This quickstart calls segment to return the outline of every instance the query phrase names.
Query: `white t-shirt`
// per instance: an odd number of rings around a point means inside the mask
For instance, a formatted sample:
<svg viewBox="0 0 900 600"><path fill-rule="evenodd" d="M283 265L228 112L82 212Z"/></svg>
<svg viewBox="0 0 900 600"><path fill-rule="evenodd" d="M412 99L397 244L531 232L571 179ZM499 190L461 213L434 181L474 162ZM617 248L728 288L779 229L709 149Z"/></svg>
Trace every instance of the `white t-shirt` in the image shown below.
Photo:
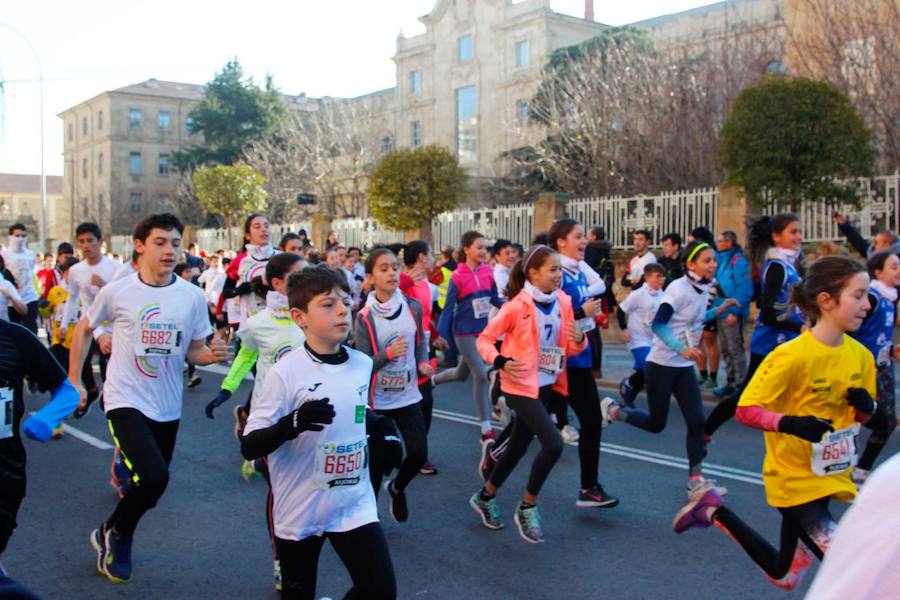
<svg viewBox="0 0 900 600"><path fill-rule="evenodd" d="M224 288L224 285L227 277L225 271L221 267L214 269L208 269L201 274L198 279L198 283L204 288L204 292L208 302L216 306L220 296Z"/></svg>
<svg viewBox="0 0 900 600"><path fill-rule="evenodd" d="M509 277L511 269L499 263L494 264L493 273L494 279L498 293L501 297L505 297L505 292L508 285ZM492 306L489 315L489 321L494 319L499 312L499 308Z"/></svg>
<svg viewBox="0 0 900 600"><path fill-rule="evenodd" d="M14 298L20 301L23 301L21 296L16 288L12 283L0 276L0 320L9 321L8 312L10 309L10 302L6 295L7 292Z"/></svg>
<svg viewBox="0 0 900 600"><path fill-rule="evenodd" d="M697 346L701 342L704 321L709 295L709 291L699 292L695 289L686 276L677 279L670 284L663 294L660 304L669 303L675 311L667 324L677 339L687 346ZM658 338L653 338L652 348L648 356L647 361L666 366L679 367L685 367L694 366L693 362L683 357Z"/></svg>
<svg viewBox="0 0 900 600"><path fill-rule="evenodd" d="M816 577L807 596L807 600L845 600L851 598L886 600L896 598L900 589L900 571L897 567L900 549L900 455L895 455L875 470L866 482L857 498L841 519Z"/></svg>
<svg viewBox="0 0 900 600"><path fill-rule="evenodd" d="M273 515L275 535L284 540L299 540L329 532L344 532L378 521L374 492L369 481L365 417L372 363L370 357L348 348L349 359L342 364L334 365L320 362L304 347L300 347L275 365L266 378L260 395L253 401L244 434L271 426L307 401L329 398L335 412L334 421L319 432L305 431L268 455L268 465L273 496Z"/></svg>
<svg viewBox="0 0 900 600"><path fill-rule="evenodd" d="M16 286L23 301L27 304L38 300L39 296L34 283L34 275L36 263L35 253L27 249L21 252L14 252L9 249L2 250L2 256L5 263L6 269L10 271L16 280Z"/></svg>
<svg viewBox="0 0 900 600"><path fill-rule="evenodd" d="M536 324L538 333L539 349L540 356L538 374L538 386L542 387L554 384L560 374L565 358L564 349L560 348L561 322L561 312L558 302L554 301L549 314L545 314L540 307L535 306Z"/></svg>
<svg viewBox="0 0 900 600"><path fill-rule="evenodd" d="M116 272L112 280L116 280L124 278L138 271L133 266L131 260L121 265Z"/></svg>
<svg viewBox="0 0 900 600"><path fill-rule="evenodd" d="M635 256L631 258L629 265L629 278L633 285L635 285L639 282L643 275L644 268L649 264L656 263L657 260L654 254L649 250L642 256L635 255Z"/></svg>
<svg viewBox="0 0 900 600"><path fill-rule="evenodd" d="M252 394L252 401L259 395L266 376L270 369L290 352L304 344L305 336L302 330L288 317L278 318L268 309L264 309L244 322L237 334L241 341L242 346L259 353L256 365L256 372Z"/></svg>
<svg viewBox="0 0 900 600"><path fill-rule="evenodd" d="M64 330L70 323L75 322L78 318L80 309L82 315L86 314L88 309L101 289L91 283L92 275L96 274L108 284L115 280L118 270L122 268L121 264L103 255L96 265L91 265L85 260L81 261L70 268L68 274L69 294L63 316L61 326Z"/></svg>
<svg viewBox="0 0 900 600"><path fill-rule="evenodd" d="M394 319L384 318L378 315L374 316L378 347L384 349L400 337L405 338L408 345L406 354L401 358L393 359L374 374L375 389L374 394L374 408L380 410L398 409L421 401L421 394L418 388L418 367L416 363L416 341L417 327L406 301L401 299L402 305L399 315Z"/></svg>
<svg viewBox="0 0 900 600"><path fill-rule="evenodd" d="M133 276L111 282L102 288L86 313L92 329L98 327L107 320L112 331L112 350L104 386L105 411L127 407L136 409L152 420L165 422L180 419L182 409L183 365L191 341L203 340L212 333L206 303L201 289L177 276L168 286L157 287L144 284L136 272Z"/></svg>
<svg viewBox="0 0 900 600"><path fill-rule="evenodd" d="M627 345L629 349L633 349L651 346L654 338L651 328L651 324L662 301L664 294L663 290L652 290L648 285L642 285L639 289L632 291L620 305L620 309L628 315L628 324L627 329L630 335L630 339Z"/></svg>

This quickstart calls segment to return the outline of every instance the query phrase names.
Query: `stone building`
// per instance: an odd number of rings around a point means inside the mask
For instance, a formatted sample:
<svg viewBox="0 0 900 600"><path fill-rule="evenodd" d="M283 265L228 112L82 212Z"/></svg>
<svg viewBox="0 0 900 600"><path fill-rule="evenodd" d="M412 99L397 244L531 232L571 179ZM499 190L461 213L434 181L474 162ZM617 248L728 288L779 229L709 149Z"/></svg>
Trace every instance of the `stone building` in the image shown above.
<svg viewBox="0 0 900 600"><path fill-rule="evenodd" d="M29 247L39 251L41 203L41 183L39 175L32 175L0 173L0 239L4 245L8 227L14 223L21 223L27 226L29 236ZM48 246L52 252L58 242L69 240L70 222L70 214L69 205L65 202L62 190L63 176L46 176L47 226L46 231Z"/></svg>

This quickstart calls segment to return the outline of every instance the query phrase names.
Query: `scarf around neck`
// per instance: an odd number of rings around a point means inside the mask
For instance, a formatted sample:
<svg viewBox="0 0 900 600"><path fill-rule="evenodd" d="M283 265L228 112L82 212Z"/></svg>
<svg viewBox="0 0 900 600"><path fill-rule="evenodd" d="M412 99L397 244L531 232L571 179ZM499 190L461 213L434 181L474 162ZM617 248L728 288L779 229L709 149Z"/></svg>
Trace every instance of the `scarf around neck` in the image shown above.
<svg viewBox="0 0 900 600"><path fill-rule="evenodd" d="M876 279L871 282L870 287L874 289L883 297L893 303L897 301L898 295L898 289L885 284L879 280Z"/></svg>
<svg viewBox="0 0 900 600"><path fill-rule="evenodd" d="M562 268L572 274L577 274L581 269L581 263L582 261L560 254L560 261Z"/></svg>
<svg viewBox="0 0 900 600"><path fill-rule="evenodd" d="M266 298L266 306L276 318L289 318L289 305L287 296L276 291L272 290L267 293Z"/></svg>
<svg viewBox="0 0 900 600"><path fill-rule="evenodd" d="M558 290L554 290L549 293L544 292L538 289L526 280L524 288L533 298L537 302L544 304L550 304L556 300Z"/></svg>
<svg viewBox="0 0 900 600"><path fill-rule="evenodd" d="M800 250L794 250L777 247L770 247L766 254L766 259L775 260L779 260L788 264L794 267L800 253Z"/></svg>
<svg viewBox="0 0 900 600"><path fill-rule="evenodd" d="M365 305L377 316L384 318L393 317L401 307L403 302L401 293L398 288L388 301L384 303L379 302L374 291L370 292L367 297Z"/></svg>
<svg viewBox="0 0 900 600"><path fill-rule="evenodd" d="M685 275L692 286L699 292L709 292L715 284L715 280L713 278L712 280L700 277L688 269Z"/></svg>
<svg viewBox="0 0 900 600"><path fill-rule="evenodd" d="M272 244L258 245L247 243L249 244L245 244L245 248L247 255L255 260L260 261L269 259L275 253Z"/></svg>

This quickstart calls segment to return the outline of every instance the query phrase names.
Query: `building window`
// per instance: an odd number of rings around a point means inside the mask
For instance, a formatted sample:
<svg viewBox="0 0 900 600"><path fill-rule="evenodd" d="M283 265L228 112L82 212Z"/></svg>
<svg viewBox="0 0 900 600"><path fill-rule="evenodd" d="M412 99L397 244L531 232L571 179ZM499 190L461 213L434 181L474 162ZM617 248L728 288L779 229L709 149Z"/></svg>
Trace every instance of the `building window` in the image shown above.
<svg viewBox="0 0 900 600"><path fill-rule="evenodd" d="M130 197L130 208L132 213L139 213L141 209L142 196L140 192L131 192Z"/></svg>
<svg viewBox="0 0 900 600"><path fill-rule="evenodd" d="M103 165L104 157L103 153L99 153L98 156L97 163L98 161L98 175L102 175L103 173Z"/></svg>
<svg viewBox="0 0 900 600"><path fill-rule="evenodd" d="M170 118L170 113L167 111L159 111L158 116L158 128L162 130L166 130L169 128Z"/></svg>
<svg viewBox="0 0 900 600"><path fill-rule="evenodd" d="M781 61L777 60L772 60L766 65L765 72L767 74L775 74L782 75L786 74L786 69L784 65Z"/></svg>
<svg viewBox="0 0 900 600"><path fill-rule="evenodd" d="M473 43L472 34L466 35L458 38L458 63L464 63L473 59Z"/></svg>
<svg viewBox="0 0 900 600"><path fill-rule="evenodd" d="M98 111L97 118L97 126L98 130L102 130L104 121L103 119L104 115L103 116L103 111Z"/></svg>
<svg viewBox="0 0 900 600"><path fill-rule="evenodd" d="M477 102L477 90L475 85L456 89L456 144L457 156L461 164L470 165L477 163L477 125L478 121Z"/></svg>
<svg viewBox="0 0 900 600"><path fill-rule="evenodd" d="M83 158L82 163L82 177L83 179L87 179L88 175L88 160L87 158Z"/></svg>
<svg viewBox="0 0 900 600"><path fill-rule="evenodd" d="M162 177L168 177L169 173L169 154L159 154L158 175Z"/></svg>
<svg viewBox="0 0 900 600"><path fill-rule="evenodd" d="M131 152L129 160L129 174L134 176L138 176L142 174L141 163L141 152Z"/></svg>
<svg viewBox="0 0 900 600"><path fill-rule="evenodd" d="M410 72L409 76L410 86L410 94L417 94L421 92L422 83L421 74L421 70L415 70Z"/></svg>
<svg viewBox="0 0 900 600"><path fill-rule="evenodd" d="M73 131L73 124L69 123L67 128L68 134L68 141L73 141L73 136L74 138Z"/></svg>
<svg viewBox="0 0 900 600"><path fill-rule="evenodd" d="M194 133L194 129L195 123L194 118L191 116L187 116L186 121L186 126L188 134L190 134Z"/></svg>
<svg viewBox="0 0 900 600"><path fill-rule="evenodd" d="M516 56L515 61L516 67L527 67L529 63L529 43L527 39L516 43L515 48L515 52Z"/></svg>
<svg viewBox="0 0 900 600"><path fill-rule="evenodd" d="M529 105L527 100L523 99L519 99L516 103L516 118L517 126L521 128L527 125L529 117Z"/></svg>
<svg viewBox="0 0 900 600"><path fill-rule="evenodd" d="M419 121L412 121L410 127L410 144L412 148L418 147L421 143L421 127Z"/></svg>
<svg viewBox="0 0 900 600"><path fill-rule="evenodd" d="M83 197L82 200L82 217L86 219L89 218L89 200L87 197Z"/></svg>
<svg viewBox="0 0 900 600"><path fill-rule="evenodd" d="M139 109L133 108L129 110L129 128L137 128L141 127L142 121L142 111Z"/></svg>
<svg viewBox="0 0 900 600"><path fill-rule="evenodd" d="M387 154L393 150L393 140L392 135L388 134L382 138L381 143L381 154Z"/></svg>
<svg viewBox="0 0 900 600"><path fill-rule="evenodd" d="M104 196L101 192L98 195L98 216L101 223L105 220L105 213Z"/></svg>
<svg viewBox="0 0 900 600"><path fill-rule="evenodd" d="M88 121L86 117L82 117L82 135L85 136L88 134Z"/></svg>

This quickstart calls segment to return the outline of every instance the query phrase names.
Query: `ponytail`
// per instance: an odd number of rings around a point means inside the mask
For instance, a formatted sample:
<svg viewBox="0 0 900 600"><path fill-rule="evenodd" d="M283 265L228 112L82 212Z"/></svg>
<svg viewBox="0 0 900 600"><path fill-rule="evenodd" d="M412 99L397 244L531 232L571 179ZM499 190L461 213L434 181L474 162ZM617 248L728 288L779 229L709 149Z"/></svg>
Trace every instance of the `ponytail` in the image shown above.
<svg viewBox="0 0 900 600"><path fill-rule="evenodd" d="M541 268L549 258L557 253L548 246L541 244L534 246L526 253L524 257L516 262L511 270L506 290L506 295L508 299L514 298L525 286L526 281L528 281L528 271L533 269L537 270Z"/></svg>
<svg viewBox="0 0 900 600"><path fill-rule="evenodd" d="M770 217L769 215L749 216L744 220L747 226L747 253L755 263L762 263L769 248L775 245L772 237L772 233L781 233L791 223L799 221L798 217L792 213L780 213Z"/></svg>

